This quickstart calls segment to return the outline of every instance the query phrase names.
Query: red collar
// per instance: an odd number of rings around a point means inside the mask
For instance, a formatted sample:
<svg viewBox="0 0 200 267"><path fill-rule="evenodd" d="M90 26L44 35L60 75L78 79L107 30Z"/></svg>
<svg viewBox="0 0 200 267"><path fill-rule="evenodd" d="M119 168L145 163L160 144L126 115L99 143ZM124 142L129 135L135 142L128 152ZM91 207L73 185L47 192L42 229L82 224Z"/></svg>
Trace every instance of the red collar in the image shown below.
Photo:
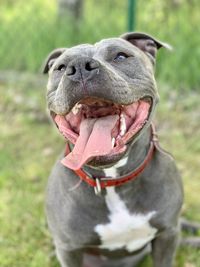
<svg viewBox="0 0 200 267"><path fill-rule="evenodd" d="M91 186L94 187L95 191L96 194L100 194L102 188L113 186L118 186L123 184L131 180L135 180L144 170L145 168L151 160L155 149L158 145L158 138L153 124L151 124L151 137L149 149L147 154L145 158L141 164L135 169L131 172L127 174L120 177L115 178L109 177L101 177L99 178L93 177L88 174L82 169L74 170L74 171L80 178L80 179L84 181ZM66 145L66 155L70 153L70 149L68 143Z"/></svg>

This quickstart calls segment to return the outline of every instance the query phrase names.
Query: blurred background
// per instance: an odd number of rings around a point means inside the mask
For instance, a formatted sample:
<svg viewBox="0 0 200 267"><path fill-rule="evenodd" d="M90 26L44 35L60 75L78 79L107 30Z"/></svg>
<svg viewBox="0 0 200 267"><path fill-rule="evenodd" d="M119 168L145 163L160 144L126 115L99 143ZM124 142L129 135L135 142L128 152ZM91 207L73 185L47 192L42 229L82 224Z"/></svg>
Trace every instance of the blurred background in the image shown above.
<svg viewBox="0 0 200 267"><path fill-rule="evenodd" d="M64 145L64 141L50 122L46 111L45 92L47 77L41 74L42 67L44 60L50 51L58 47L68 47L81 43L93 43L103 38L118 36L127 31L135 30L149 33L159 39L172 45L173 51L160 50L157 58L156 75L161 99L155 120L163 147L174 155L184 180L185 192L185 202L182 213L187 219L200 221L200 173L199 169L200 159L200 64L200 0L170 0L166 1L154 0L145 1L123 0L103 0L99 1L91 0L0 0L0 130L0 263L0 267L54 267L59 266L54 256L52 242L47 229L44 211L44 201L47 178L53 164ZM180 247L177 254L176 267L200 267L200 251L196 249L187 247ZM141 266L149 266L151 260L147 258Z"/></svg>

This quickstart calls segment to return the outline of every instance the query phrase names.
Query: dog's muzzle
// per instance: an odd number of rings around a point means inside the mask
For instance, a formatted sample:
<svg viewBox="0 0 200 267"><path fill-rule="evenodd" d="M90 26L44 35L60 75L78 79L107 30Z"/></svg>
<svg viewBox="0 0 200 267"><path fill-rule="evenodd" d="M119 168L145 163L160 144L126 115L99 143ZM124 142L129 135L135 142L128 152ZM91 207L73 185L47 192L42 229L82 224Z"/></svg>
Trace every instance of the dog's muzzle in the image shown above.
<svg viewBox="0 0 200 267"><path fill-rule="evenodd" d="M60 131L64 136L68 140L74 145L73 151L63 160L63 164L71 169L76 170L80 168L85 164L96 158L106 157L109 161L119 155L124 153L126 150L126 145L144 126L148 120L151 109L151 98L143 98L129 105L120 105L108 101L92 98L87 98L77 103L67 115L57 115L52 112L52 116Z"/></svg>

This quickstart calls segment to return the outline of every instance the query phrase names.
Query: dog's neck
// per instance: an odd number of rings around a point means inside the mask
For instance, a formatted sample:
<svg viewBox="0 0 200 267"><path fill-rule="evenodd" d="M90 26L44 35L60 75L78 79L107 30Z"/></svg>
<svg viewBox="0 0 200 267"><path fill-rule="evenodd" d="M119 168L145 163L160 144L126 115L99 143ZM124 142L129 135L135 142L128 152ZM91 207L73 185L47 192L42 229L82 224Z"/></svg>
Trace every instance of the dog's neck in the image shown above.
<svg viewBox="0 0 200 267"><path fill-rule="evenodd" d="M115 178L129 173L135 169L139 166L146 156L150 145L151 134L151 130L148 128L140 137L134 144L129 147L127 152L124 156L123 158L113 165L108 167L95 167L95 168L91 166L84 166L84 170L91 175L97 177L102 177L102 176Z"/></svg>

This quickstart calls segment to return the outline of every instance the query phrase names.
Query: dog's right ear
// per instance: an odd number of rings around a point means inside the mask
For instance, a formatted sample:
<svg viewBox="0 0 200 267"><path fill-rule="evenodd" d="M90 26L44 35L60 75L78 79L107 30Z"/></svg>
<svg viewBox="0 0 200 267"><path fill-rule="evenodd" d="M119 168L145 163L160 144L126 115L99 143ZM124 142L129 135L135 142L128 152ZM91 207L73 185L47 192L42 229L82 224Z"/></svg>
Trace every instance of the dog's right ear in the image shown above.
<svg viewBox="0 0 200 267"><path fill-rule="evenodd" d="M43 66L42 71L44 74L48 73L53 64L58 57L63 54L63 52L67 49L65 48L60 48L53 50L48 56L45 61Z"/></svg>

